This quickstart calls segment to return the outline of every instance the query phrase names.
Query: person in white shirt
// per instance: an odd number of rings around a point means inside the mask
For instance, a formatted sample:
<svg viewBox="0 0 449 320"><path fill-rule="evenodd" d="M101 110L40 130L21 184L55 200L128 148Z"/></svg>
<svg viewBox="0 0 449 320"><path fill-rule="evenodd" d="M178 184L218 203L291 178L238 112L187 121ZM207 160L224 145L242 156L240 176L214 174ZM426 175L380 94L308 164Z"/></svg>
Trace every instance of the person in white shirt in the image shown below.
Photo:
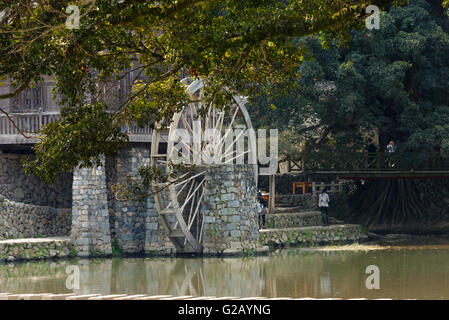
<svg viewBox="0 0 449 320"><path fill-rule="evenodd" d="M322 191L319 195L319 201L318 206L319 206L321 210L322 220L322 225L324 226L328 226L328 218L327 213L328 215L329 200L329 196L327 192L326 187L324 187Z"/></svg>
<svg viewBox="0 0 449 320"><path fill-rule="evenodd" d="M386 148L387 150L388 159L388 163L389 167L394 167L395 165L391 157L396 150L396 145L394 141L390 141Z"/></svg>
<svg viewBox="0 0 449 320"><path fill-rule="evenodd" d="M390 141L386 148L388 153L390 153L390 154L395 152L396 148L395 142L394 141Z"/></svg>

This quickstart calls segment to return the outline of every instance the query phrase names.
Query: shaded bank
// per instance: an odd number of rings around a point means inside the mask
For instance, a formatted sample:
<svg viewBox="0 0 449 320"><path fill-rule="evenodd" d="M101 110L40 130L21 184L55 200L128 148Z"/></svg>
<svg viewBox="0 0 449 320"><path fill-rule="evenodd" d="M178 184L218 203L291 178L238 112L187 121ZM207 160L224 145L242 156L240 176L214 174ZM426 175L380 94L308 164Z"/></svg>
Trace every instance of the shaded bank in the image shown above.
<svg viewBox="0 0 449 320"><path fill-rule="evenodd" d="M335 199L333 214L346 222L360 224L364 226L370 231L382 233L411 233L415 234L444 233L449 231L449 179L442 178L440 179L405 179L371 180L355 183L353 189L345 195L340 195Z"/></svg>

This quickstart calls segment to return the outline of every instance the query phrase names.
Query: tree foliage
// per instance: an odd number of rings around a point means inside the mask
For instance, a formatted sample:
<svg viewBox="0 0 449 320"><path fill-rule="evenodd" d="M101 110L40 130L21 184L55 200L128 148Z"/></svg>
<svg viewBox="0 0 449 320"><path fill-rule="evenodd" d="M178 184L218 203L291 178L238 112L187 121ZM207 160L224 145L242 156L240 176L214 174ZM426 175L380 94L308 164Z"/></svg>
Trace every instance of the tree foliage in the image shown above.
<svg viewBox="0 0 449 320"><path fill-rule="evenodd" d="M300 37L319 34L325 44L334 39L349 40L349 30L363 25L366 7L373 4L383 8L392 2L401 3L405 1L381 0L362 1L358 0L192 0L80 0L76 1L58 0L3 0L0 4L0 78L12 78L15 90L0 97L10 98L28 86L38 84L44 75L55 77L59 103L67 109L61 123L43 130L44 136L36 147L36 158L30 167L32 171L48 179L54 176L51 172L69 168L73 163L90 164L89 157L111 149L102 145L120 142L117 128L126 123L153 124L157 119L170 118L189 98L184 93L178 79L181 73L189 71L206 80L207 92L204 99L219 106L224 105L229 96L223 88L249 96L254 96L262 92L273 95L288 91L296 82L295 72L304 58L305 48L302 43L295 40ZM133 89L126 102L117 109L108 121L102 121L107 115L100 116L101 122L76 116L77 109L99 93L97 83L111 81L124 76L130 70L136 72ZM67 29L65 23L71 14L65 11L69 4L80 7L80 29ZM92 107L97 111L83 114L97 117L102 109ZM70 152L70 158L63 156L60 152ZM96 128L85 128L95 123Z"/></svg>
<svg viewBox="0 0 449 320"><path fill-rule="evenodd" d="M381 14L380 30L361 29L353 32L351 40L346 46L331 45L326 51L321 47L319 38L313 37L303 38L297 41L306 45L312 58L302 63L299 68L298 87L287 96L279 97L266 96L259 99L254 112L270 112L269 116L261 118L261 126L276 126L282 129L287 128L292 132L291 136L299 135L308 146L302 153L325 158L350 156L350 151L361 151L366 141L362 135L363 131L373 127L379 134L381 152L391 139L398 143L398 151L411 156L424 157L441 146L443 156L449 156L449 59L449 28L447 12L443 8L440 1L428 0L411 0L407 6L393 7ZM276 105L275 109L267 111L270 105Z"/></svg>

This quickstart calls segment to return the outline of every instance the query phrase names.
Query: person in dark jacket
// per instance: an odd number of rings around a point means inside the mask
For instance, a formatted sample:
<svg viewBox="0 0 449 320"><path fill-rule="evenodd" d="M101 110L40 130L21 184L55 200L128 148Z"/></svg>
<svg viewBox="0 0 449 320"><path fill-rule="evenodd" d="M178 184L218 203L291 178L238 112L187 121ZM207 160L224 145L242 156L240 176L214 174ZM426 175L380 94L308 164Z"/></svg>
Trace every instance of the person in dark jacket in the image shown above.
<svg viewBox="0 0 449 320"><path fill-rule="evenodd" d="M261 229L265 229L266 213L267 211L266 206L267 208L267 204L260 191L259 190L257 195L258 199L258 206L257 204L258 209L259 219L259 226ZM262 219L262 223L261 225L261 221Z"/></svg>

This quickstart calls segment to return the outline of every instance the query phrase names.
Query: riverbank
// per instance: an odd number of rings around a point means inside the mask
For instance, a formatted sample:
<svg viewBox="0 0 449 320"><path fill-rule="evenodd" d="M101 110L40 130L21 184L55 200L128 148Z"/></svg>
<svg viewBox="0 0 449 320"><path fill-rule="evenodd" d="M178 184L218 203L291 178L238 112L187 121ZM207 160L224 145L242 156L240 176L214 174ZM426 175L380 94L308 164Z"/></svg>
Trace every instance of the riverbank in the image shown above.
<svg viewBox="0 0 449 320"><path fill-rule="evenodd" d="M273 250L280 247L301 246L319 246L362 242L368 238L366 231L361 225L346 224L333 218L329 219L330 225L326 227L321 226L321 213L313 210L304 210L297 212L284 212L269 215L267 219L268 228L259 230L259 243L231 242L230 248L212 250L212 248L206 248L200 256L209 257L229 257L266 255ZM74 257L79 256L75 245L69 237L42 237L38 238L10 239L0 240L0 262L6 262L40 260ZM123 257L198 256L194 254L177 254L173 247L169 247L165 250L153 250L128 253L120 247L118 241L113 241L111 253L102 252L98 250L89 252L90 258L118 256Z"/></svg>
<svg viewBox="0 0 449 320"><path fill-rule="evenodd" d="M383 250L389 246L395 246L427 243L435 245L449 243L449 234L432 236L433 235L389 234L384 235L367 232L361 225L344 224L335 219L331 219L332 224L327 227L317 225L321 218L319 212L310 210L299 213L293 213L273 214L267 222L272 228L259 230L260 239L258 247L232 248L215 252L209 250L201 255L187 255L177 254L174 250L162 252L142 252L134 254L124 254L118 250L113 250L113 254L105 255L98 252L91 257L195 257L234 257L265 256L280 248L296 247L301 248L312 248L309 250L326 251L336 250L343 251L352 251L361 250L365 251L378 250ZM0 240L0 263L8 263L17 261L50 260L76 257L77 253L69 237L53 237L49 238L37 238Z"/></svg>

